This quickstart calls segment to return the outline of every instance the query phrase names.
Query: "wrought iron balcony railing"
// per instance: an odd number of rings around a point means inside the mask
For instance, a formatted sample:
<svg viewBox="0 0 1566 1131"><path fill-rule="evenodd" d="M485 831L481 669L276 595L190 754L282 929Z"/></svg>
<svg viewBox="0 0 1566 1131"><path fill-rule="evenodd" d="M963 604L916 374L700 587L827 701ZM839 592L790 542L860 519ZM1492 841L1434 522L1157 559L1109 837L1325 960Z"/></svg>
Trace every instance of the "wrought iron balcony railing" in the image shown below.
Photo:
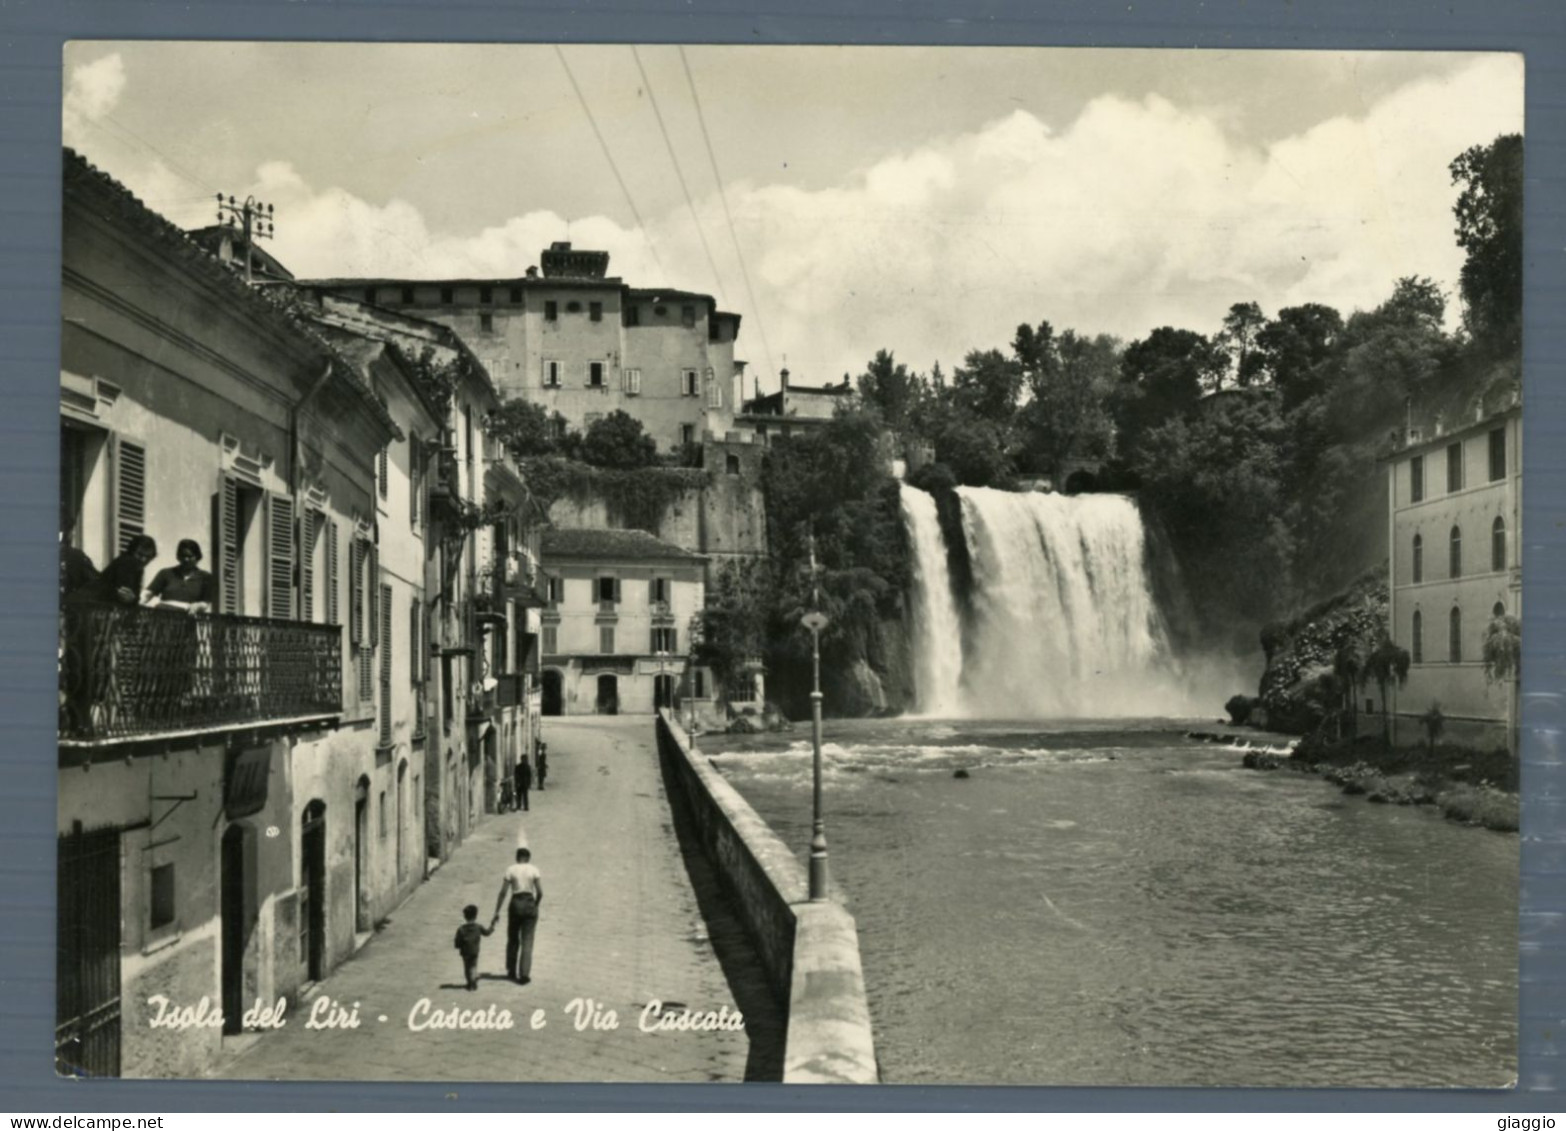
<svg viewBox="0 0 1566 1131"><path fill-rule="evenodd" d="M62 741L102 741L319 717L342 712L341 626L234 616L192 616L181 610L85 603L62 608L60 647L60 736Z"/></svg>

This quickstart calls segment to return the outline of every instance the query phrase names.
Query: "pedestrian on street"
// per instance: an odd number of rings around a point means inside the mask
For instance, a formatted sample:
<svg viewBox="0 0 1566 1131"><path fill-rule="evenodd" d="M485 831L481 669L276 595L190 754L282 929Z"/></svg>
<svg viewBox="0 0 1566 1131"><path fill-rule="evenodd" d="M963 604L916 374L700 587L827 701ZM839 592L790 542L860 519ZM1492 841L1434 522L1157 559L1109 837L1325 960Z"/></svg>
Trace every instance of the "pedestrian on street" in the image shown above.
<svg viewBox="0 0 1566 1131"><path fill-rule="evenodd" d="M506 869L498 895L492 925L498 921L501 907L506 904L509 895L507 957L507 973L523 985L529 984L535 931L542 898L541 874L531 863L529 849L519 846L515 855L516 862Z"/></svg>
<svg viewBox="0 0 1566 1131"><path fill-rule="evenodd" d="M454 943L462 958L466 988L470 991L477 990L477 968L482 938L491 935L499 913L487 928L477 924L479 906L470 904L465 907L463 913L465 922L457 928Z"/></svg>
<svg viewBox="0 0 1566 1131"><path fill-rule="evenodd" d="M525 755L517 761L514 774L515 782L515 796L523 812L530 808L528 795L532 784L532 770Z"/></svg>
<svg viewBox="0 0 1566 1131"><path fill-rule="evenodd" d="M544 791L547 772L547 744L539 743L537 758L537 786L540 792Z"/></svg>

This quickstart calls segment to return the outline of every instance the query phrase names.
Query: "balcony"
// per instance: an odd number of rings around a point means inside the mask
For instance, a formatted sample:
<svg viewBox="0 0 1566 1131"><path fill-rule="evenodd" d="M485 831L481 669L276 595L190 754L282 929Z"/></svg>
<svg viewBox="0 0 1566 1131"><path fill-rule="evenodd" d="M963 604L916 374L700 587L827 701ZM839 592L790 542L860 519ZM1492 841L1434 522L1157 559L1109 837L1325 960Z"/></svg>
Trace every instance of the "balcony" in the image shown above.
<svg viewBox="0 0 1566 1131"><path fill-rule="evenodd" d="M341 713L341 627L248 617L191 615L166 609L110 605L78 605L62 608L60 646L60 740L63 745L84 745L327 719Z"/></svg>

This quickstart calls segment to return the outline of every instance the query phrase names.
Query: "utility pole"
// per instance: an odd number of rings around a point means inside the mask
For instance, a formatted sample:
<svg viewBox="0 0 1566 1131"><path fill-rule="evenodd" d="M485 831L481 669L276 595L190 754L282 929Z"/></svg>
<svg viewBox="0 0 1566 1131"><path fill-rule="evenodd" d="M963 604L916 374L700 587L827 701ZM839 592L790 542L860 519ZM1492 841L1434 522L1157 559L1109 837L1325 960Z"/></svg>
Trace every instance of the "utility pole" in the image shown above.
<svg viewBox="0 0 1566 1131"><path fill-rule="evenodd" d="M273 238L275 231L273 220L273 206L249 197L241 204L231 195L226 198L219 192L216 197L218 206L218 223L231 229L239 226L243 231L245 281L247 285L253 284L253 275L251 251L255 238Z"/></svg>

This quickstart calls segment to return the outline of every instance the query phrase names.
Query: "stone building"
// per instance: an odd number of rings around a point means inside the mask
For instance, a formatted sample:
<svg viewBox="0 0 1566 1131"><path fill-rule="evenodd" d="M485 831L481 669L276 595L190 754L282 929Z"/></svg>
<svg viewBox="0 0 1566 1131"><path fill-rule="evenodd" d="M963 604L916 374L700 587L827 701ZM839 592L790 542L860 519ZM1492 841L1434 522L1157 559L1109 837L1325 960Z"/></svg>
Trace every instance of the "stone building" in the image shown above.
<svg viewBox="0 0 1566 1131"><path fill-rule="evenodd" d="M1408 745L1425 739L1420 717L1437 705L1444 718L1444 739L1489 748L1506 745L1517 712L1515 679L1492 683L1487 677L1481 649L1490 624L1503 615L1521 618L1520 525L1522 500L1521 405L1514 383L1469 405L1465 420L1438 420L1400 435L1387 459L1390 551L1389 618L1393 641L1410 652L1412 663L1405 687L1391 687L1386 705L1371 699L1366 706L1391 712L1394 742Z"/></svg>
<svg viewBox="0 0 1566 1131"><path fill-rule="evenodd" d="M542 615L542 704L544 715L611 714L651 714L659 705L689 709L691 699L704 718L711 710L711 677L705 669L691 668L692 628L704 603L704 558L640 531L582 529L545 531L542 545L547 603Z"/></svg>
<svg viewBox="0 0 1566 1131"><path fill-rule="evenodd" d="M377 459L403 432L352 361L69 150L64 160L60 495L62 555L73 589L63 597L60 653L58 1062L63 1072L185 1077L203 1072L255 1002L291 997L351 953L371 920L399 898L398 869L422 875L420 862L394 855L380 798L396 794L395 767L376 752L381 698L374 678L363 695L360 673L377 671L386 645L376 637ZM142 583L173 562L178 541L196 540L215 582L210 615L149 606L80 587L83 556L102 570L140 534L158 543ZM203 1009L211 1025L179 1030L151 1025L163 1008ZM410 803L401 812L406 842L422 840L421 811Z"/></svg>
<svg viewBox="0 0 1566 1131"><path fill-rule="evenodd" d="M740 411L735 418L735 425L743 432L753 433L763 444L821 427L833 417L840 406L851 403L857 395L848 375L838 384L816 387L792 383L789 369L780 370L780 390L775 393L757 396L742 402Z"/></svg>
<svg viewBox="0 0 1566 1131"><path fill-rule="evenodd" d="M701 442L707 433L723 436L734 420L737 375L743 364L733 356L741 317L719 310L712 296L683 290L633 287L608 274L608 252L573 249L570 243L556 243L541 255L541 267L512 278L427 280L343 278L302 281L302 285L319 296L350 300L434 321L453 329L480 359L503 397L521 397L560 414L577 430L618 409L637 418L662 452Z"/></svg>

